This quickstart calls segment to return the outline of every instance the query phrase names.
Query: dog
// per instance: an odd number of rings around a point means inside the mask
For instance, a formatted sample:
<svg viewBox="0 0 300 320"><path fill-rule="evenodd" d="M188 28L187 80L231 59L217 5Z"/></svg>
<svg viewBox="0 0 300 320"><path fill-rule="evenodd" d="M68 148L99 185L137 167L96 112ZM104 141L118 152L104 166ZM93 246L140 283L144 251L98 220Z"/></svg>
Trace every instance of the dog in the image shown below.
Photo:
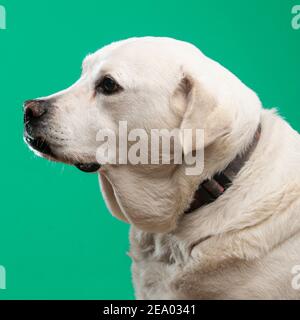
<svg viewBox="0 0 300 320"><path fill-rule="evenodd" d="M113 43L86 57L82 66L82 74L79 80L67 89L47 97L26 101L24 105L24 138L31 149L38 155L48 159L73 165L85 172L97 172L104 200L112 215L130 224L130 255L132 259L132 275L137 299L300 299L300 293L300 218L300 143L299 134L273 110L264 109L257 95L228 70L206 56L192 44L169 38L144 37L128 39ZM204 130L203 152L204 164L202 172L196 175L187 175L185 171L187 164L154 165L98 163L96 153L98 143L96 137L99 129L112 130L118 137L118 125L119 121L127 121L128 130L142 128L149 134L152 129L178 129ZM194 143L187 144L181 139L183 151L194 152L197 147Z"/></svg>

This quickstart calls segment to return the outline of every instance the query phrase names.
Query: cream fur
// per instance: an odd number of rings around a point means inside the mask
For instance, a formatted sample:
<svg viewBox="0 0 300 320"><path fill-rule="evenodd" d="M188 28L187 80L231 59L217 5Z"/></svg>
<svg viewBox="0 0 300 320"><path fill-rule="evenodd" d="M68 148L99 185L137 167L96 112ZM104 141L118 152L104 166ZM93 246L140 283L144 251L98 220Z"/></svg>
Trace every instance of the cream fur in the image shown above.
<svg viewBox="0 0 300 320"><path fill-rule="evenodd" d="M106 47L85 59L82 78L70 88L51 97L56 99L56 113L52 125L57 131L51 135L59 160L67 162L95 160L96 130L100 128L115 128L119 120L128 120L129 129L136 128L203 128L205 132L205 164L203 173L199 176L186 176L184 165L157 166L105 165L101 168L99 176L104 198L113 215L131 224L130 236L133 278L137 299L300 299L300 292L292 288L292 267L300 263L300 136L273 110L264 110L257 96L236 77L222 66L203 55L199 50L190 44L172 39L147 37L125 40ZM214 202L187 215L182 214L188 206L199 183L220 171L248 146L260 121L262 126L262 135L254 153L235 179L233 186ZM98 76L106 73L112 74L124 86L124 93L114 96L93 98L93 85ZM65 140L58 144L58 138ZM185 146L188 150L194 146Z"/></svg>

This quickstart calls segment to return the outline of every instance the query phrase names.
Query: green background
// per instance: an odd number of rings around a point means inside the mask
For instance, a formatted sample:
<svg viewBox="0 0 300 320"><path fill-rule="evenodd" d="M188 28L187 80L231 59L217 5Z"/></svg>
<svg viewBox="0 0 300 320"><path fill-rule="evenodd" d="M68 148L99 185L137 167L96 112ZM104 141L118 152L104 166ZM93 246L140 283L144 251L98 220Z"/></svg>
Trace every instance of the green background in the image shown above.
<svg viewBox="0 0 300 320"><path fill-rule="evenodd" d="M174 37L194 43L208 55L220 62L232 71L259 94L265 107L278 107L279 111L296 129L300 130L299 115L300 31L291 28L291 8L300 1L277 0L235 1L120 1L83 0L71 1L56 0L42 1L0 0L7 10L7 30L0 30L0 68L1 142L0 265L5 266L7 273L7 290L0 290L0 299L134 299L130 273L130 260L125 253L128 249L128 226L112 217L106 208L101 196L96 175L85 174L72 167L48 162L33 155L24 144L22 138L23 123L22 102L26 99L47 95L67 87L79 77L81 61L85 55L113 41L133 36L153 35Z"/></svg>

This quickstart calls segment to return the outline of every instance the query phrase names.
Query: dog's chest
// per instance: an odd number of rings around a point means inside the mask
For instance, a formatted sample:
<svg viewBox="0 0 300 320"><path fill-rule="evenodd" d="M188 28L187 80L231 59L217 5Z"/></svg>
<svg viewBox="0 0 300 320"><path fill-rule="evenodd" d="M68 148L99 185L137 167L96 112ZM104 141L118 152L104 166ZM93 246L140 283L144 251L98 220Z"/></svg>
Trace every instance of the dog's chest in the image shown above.
<svg viewBox="0 0 300 320"><path fill-rule="evenodd" d="M135 230L131 230L131 242L130 255L133 261L132 268L133 279L137 298L140 299L169 299L176 298L173 294L172 285L172 281L175 275L179 273L183 266L187 258L185 253L179 242L170 235L155 235Z"/></svg>

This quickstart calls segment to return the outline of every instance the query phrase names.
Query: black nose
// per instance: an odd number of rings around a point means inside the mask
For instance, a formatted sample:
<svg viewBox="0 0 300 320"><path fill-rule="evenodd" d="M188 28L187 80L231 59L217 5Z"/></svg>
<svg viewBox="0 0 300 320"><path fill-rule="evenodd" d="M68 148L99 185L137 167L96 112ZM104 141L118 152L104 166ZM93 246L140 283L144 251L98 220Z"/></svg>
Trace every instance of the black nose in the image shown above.
<svg viewBox="0 0 300 320"><path fill-rule="evenodd" d="M47 102L43 100L29 100L24 103L24 122L27 124L33 121L33 120L37 120L41 118L47 111Z"/></svg>
<svg viewBox="0 0 300 320"><path fill-rule="evenodd" d="M34 149L44 154L49 155L53 155L50 145L47 142L45 138L44 127L45 127L44 123L39 121L45 118L42 117L47 113L47 111L51 105L51 102L47 100L29 100L24 103L24 138L27 143Z"/></svg>

